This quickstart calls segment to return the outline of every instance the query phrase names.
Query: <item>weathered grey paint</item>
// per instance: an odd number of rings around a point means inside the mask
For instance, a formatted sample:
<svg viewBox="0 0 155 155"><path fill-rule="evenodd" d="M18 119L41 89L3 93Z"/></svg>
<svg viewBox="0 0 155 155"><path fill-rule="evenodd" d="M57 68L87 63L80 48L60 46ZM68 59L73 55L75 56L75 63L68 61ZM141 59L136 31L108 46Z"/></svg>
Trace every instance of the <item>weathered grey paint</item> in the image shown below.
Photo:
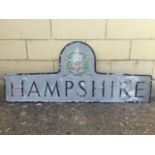
<svg viewBox="0 0 155 155"><path fill-rule="evenodd" d="M11 102L103 102L119 102L123 103L128 102L148 102L150 98L151 84L151 76L135 76L131 75L115 74L103 74L95 72L95 56L92 49L84 43L78 42L73 42L65 47L62 51L60 58L60 72L56 73L38 74L25 74L9 75L9 74L5 76L5 89L6 101Z"/></svg>

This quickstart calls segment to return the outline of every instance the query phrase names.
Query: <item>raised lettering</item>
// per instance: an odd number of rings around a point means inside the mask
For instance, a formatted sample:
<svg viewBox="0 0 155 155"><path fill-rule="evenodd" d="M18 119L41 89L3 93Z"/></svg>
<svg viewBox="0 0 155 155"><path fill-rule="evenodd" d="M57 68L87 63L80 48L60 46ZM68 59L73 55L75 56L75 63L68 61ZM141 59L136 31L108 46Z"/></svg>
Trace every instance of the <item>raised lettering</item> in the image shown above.
<svg viewBox="0 0 155 155"><path fill-rule="evenodd" d="M124 88L127 83L125 80L124 82L120 82L120 96L121 98L123 94L124 94L128 97L131 97L126 89ZM125 93L123 93L123 92L124 92Z"/></svg>
<svg viewBox="0 0 155 155"><path fill-rule="evenodd" d="M104 98L105 94L105 81L103 81L102 86L103 86L102 91L102 95Z"/></svg>
<svg viewBox="0 0 155 155"><path fill-rule="evenodd" d="M73 84L74 85L72 81L65 81L65 86L66 90L65 91L65 95L68 96L68 90L73 88Z"/></svg>
<svg viewBox="0 0 155 155"><path fill-rule="evenodd" d="M57 80L52 90L50 86L50 85L47 81L46 83L44 95L46 98L47 95L48 89L51 95L52 97L54 92L56 89L57 95L58 96L60 96L59 89L58 90L58 85Z"/></svg>
<svg viewBox="0 0 155 155"><path fill-rule="evenodd" d="M84 94L80 95L82 94L77 93L78 95L82 97L86 96L86 92L87 94L85 87L84 88L85 84L85 81L79 81L79 86L81 89L82 91L83 89Z"/></svg>
<svg viewBox="0 0 155 155"><path fill-rule="evenodd" d="M31 86L30 90L28 94L28 98L31 94L32 93L36 93L40 98L40 94L36 84L35 81L34 81ZM33 89L34 89L34 90L33 91Z"/></svg>
<svg viewBox="0 0 155 155"><path fill-rule="evenodd" d="M95 95L95 91L96 89L95 85L95 81L92 81L92 97L96 96Z"/></svg>
<svg viewBox="0 0 155 155"><path fill-rule="evenodd" d="M111 84L111 97L115 96L114 95L114 81L112 81Z"/></svg>
<svg viewBox="0 0 155 155"><path fill-rule="evenodd" d="M19 87L14 87L14 85L11 81L11 96L14 97L14 89L20 89L21 91L21 96L24 96L24 84L25 80L21 80L21 87L17 88Z"/></svg>
<svg viewBox="0 0 155 155"><path fill-rule="evenodd" d="M140 83L141 84L144 84L146 82L141 81L139 82L136 83L136 84L135 97L144 98L144 96L140 96L138 95L139 91L145 90L143 88L139 88Z"/></svg>

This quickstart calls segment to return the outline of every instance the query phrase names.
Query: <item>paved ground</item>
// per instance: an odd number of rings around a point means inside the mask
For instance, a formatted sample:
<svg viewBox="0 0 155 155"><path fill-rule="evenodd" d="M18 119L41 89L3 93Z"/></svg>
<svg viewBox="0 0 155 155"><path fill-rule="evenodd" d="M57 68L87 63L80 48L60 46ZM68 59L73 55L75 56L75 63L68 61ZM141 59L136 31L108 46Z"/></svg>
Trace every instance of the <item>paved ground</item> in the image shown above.
<svg viewBox="0 0 155 155"><path fill-rule="evenodd" d="M34 104L7 104L1 101L0 108L0 134L155 134L155 103L147 104L143 105L137 104L131 105L133 104L125 104L127 105L119 104L84 104L40 104L42 103Z"/></svg>

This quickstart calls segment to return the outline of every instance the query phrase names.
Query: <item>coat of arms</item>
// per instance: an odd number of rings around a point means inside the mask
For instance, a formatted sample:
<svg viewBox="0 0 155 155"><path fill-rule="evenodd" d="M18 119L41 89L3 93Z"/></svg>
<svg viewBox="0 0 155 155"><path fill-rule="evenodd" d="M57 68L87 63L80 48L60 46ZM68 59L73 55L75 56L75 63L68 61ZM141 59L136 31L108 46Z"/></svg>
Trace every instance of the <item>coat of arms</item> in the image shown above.
<svg viewBox="0 0 155 155"><path fill-rule="evenodd" d="M68 53L66 63L66 69L72 73L75 74L80 75L78 74L86 73L89 69L89 56L85 53L84 52L79 50L79 48L76 48L75 51L71 52Z"/></svg>

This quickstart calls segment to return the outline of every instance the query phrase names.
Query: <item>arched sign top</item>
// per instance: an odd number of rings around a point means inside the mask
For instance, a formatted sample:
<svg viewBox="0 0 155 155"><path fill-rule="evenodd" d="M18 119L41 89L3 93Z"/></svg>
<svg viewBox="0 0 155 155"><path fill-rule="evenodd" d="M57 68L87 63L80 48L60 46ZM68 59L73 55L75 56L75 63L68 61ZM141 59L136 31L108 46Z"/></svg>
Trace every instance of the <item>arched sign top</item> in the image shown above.
<svg viewBox="0 0 155 155"><path fill-rule="evenodd" d="M60 55L60 72L63 74L71 74L78 75L87 74L85 75L93 74L95 70L95 55L93 49L87 44L83 42L77 41L69 44L64 47Z"/></svg>

